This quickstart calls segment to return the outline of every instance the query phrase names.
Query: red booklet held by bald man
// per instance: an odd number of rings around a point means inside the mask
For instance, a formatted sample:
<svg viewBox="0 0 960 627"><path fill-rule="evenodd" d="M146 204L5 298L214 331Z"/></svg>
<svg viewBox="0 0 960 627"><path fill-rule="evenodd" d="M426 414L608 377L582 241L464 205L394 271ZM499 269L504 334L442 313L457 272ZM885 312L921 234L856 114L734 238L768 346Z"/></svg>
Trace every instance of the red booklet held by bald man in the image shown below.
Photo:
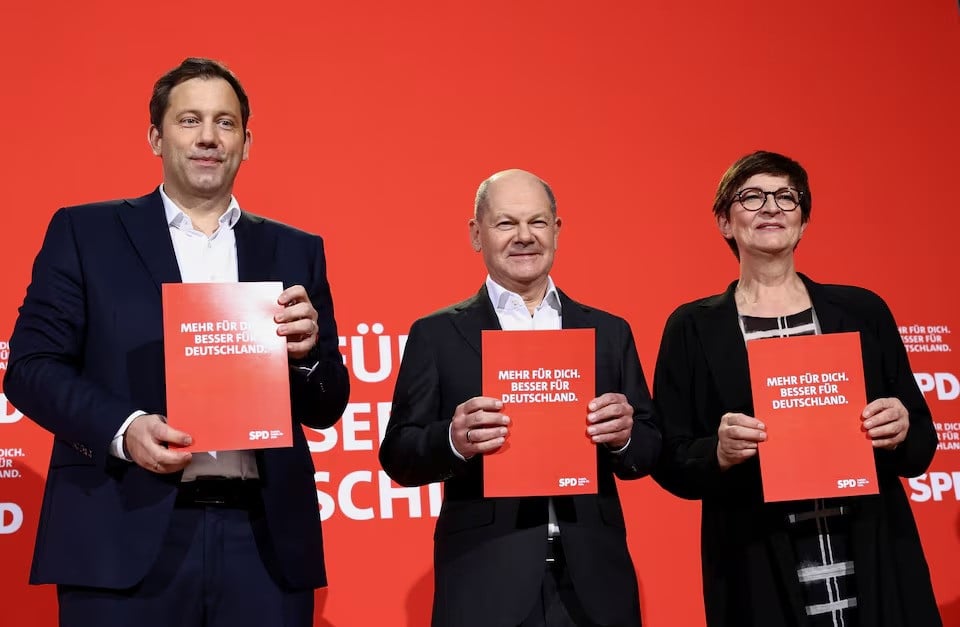
<svg viewBox="0 0 960 627"><path fill-rule="evenodd" d="M509 433L505 443L498 452L484 456L484 497L497 497L584 494L597 492L597 448L587 435L587 403L595 397L595 333L593 329L567 329L528 331L482 331L482 394L503 401L502 413L510 418Z"/></svg>
<svg viewBox="0 0 960 627"><path fill-rule="evenodd" d="M862 426L861 413L866 404L865 386L859 332L750 340L747 345L755 417L766 425L767 440L760 443L758 452L762 478L764 500L768 502L872 494L879 493L872 444Z"/></svg>
<svg viewBox="0 0 960 627"><path fill-rule="evenodd" d="M281 282L243 282L239 283L171 283L162 285L167 416L170 425L191 435L194 443L185 450L214 451L292 446L292 430L288 358L285 338L277 335L273 317L283 309L276 301L283 290Z"/></svg>

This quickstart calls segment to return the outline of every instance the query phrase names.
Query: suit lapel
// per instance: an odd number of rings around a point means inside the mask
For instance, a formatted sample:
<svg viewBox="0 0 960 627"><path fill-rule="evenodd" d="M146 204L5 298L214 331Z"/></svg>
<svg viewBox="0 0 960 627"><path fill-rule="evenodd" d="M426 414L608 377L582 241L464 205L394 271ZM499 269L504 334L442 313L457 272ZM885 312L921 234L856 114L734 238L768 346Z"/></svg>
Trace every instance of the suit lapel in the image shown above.
<svg viewBox="0 0 960 627"><path fill-rule="evenodd" d="M485 284L475 296L453 307L455 314L452 318L453 324L461 335L478 354L482 354L481 347L481 336L483 330L500 330L501 326L492 305Z"/></svg>
<svg viewBox="0 0 960 627"><path fill-rule="evenodd" d="M813 304L815 314L821 330L823 334L842 332L850 329L842 309L831 298L829 293L823 289L821 285L814 282L804 275L800 274Z"/></svg>
<svg viewBox="0 0 960 627"><path fill-rule="evenodd" d="M238 272L238 278L240 282L272 280L274 274L274 262L277 243L275 230L265 228L265 222L262 217L243 211L234 229L237 250Z"/></svg>
<svg viewBox="0 0 960 627"><path fill-rule="evenodd" d="M558 295L560 296L561 310L561 325L563 329L586 328L592 328L595 326L590 319L588 314L589 308L569 298L565 293L558 289Z"/></svg>
<svg viewBox="0 0 960 627"><path fill-rule="evenodd" d="M151 275L158 290L163 283L182 282L169 230L159 189L144 197L126 200L120 205L118 213L121 222L134 248Z"/></svg>
<svg viewBox="0 0 960 627"><path fill-rule="evenodd" d="M240 218L234 228L239 282L250 282L272 280L274 254L277 244L275 230L268 234L262 217L241 210ZM256 451L257 466L262 477L265 470L265 458L277 459L276 450L262 449Z"/></svg>
<svg viewBox="0 0 960 627"><path fill-rule="evenodd" d="M709 299L701 304L702 311L696 320L707 363L723 405L727 411L738 412L749 412L752 407L748 362L746 348L740 328L734 296L736 282L732 282L725 293Z"/></svg>
<svg viewBox="0 0 960 627"><path fill-rule="evenodd" d="M594 329L594 359L595 387L594 392L596 396L600 395L602 390L611 390L616 388L615 382L609 380L609 369L604 367L605 363L599 334L600 330L597 326L597 320L590 315L591 309L585 305L571 299L563 292L557 289L561 305L561 325L563 329L582 329L589 328Z"/></svg>

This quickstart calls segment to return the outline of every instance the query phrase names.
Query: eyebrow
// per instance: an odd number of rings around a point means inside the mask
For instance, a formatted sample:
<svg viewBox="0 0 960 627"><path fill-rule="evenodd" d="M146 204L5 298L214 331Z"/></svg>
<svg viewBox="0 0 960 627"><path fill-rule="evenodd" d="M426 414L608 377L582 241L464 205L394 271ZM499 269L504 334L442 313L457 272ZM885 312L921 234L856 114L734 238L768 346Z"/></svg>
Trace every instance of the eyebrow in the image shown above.
<svg viewBox="0 0 960 627"><path fill-rule="evenodd" d="M492 219L497 220L504 218L509 219L517 219L515 214L500 210L502 211L491 211L490 215ZM547 208L546 208L528 217L529 220L552 216L552 212Z"/></svg>
<svg viewBox="0 0 960 627"><path fill-rule="evenodd" d="M201 118L204 114L204 111L194 108L187 108L176 112L177 117L187 114L191 114ZM221 110L213 115L213 117L223 117L225 116L239 119L242 116L232 111Z"/></svg>

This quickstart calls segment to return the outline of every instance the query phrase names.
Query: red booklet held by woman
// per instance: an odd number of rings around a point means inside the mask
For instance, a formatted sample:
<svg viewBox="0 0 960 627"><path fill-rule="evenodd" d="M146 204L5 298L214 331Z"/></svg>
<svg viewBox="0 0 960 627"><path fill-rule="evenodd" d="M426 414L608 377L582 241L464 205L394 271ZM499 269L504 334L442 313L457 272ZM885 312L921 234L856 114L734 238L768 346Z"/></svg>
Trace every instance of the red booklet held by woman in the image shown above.
<svg viewBox="0 0 960 627"><path fill-rule="evenodd" d="M876 494L878 489L872 444L862 426L861 413L866 404L865 386L859 332L750 340L747 345L755 417L766 425L767 440L759 445L758 453L761 470L764 498L766 502L870 494Z"/></svg>

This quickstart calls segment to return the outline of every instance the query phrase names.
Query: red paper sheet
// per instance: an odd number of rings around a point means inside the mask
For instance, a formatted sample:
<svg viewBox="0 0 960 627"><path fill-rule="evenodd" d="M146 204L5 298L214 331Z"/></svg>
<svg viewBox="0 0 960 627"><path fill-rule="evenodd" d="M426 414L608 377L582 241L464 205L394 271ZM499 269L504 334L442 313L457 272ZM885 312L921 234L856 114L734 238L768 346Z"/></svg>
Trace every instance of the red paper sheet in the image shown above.
<svg viewBox="0 0 960 627"><path fill-rule="evenodd" d="M511 418L509 438L499 452L484 457L484 496L492 497L596 493L596 447L586 434L587 403L595 397L595 334L592 328L545 331L484 331L482 338L483 372L483 395L504 400L503 413Z"/></svg>
<svg viewBox="0 0 960 627"><path fill-rule="evenodd" d="M755 417L765 423L768 437L758 448L765 502L871 494L878 492L875 464L871 442L862 427L861 413L866 404L864 379L859 333L831 334L752 340L747 343Z"/></svg>
<svg viewBox="0 0 960 627"><path fill-rule="evenodd" d="M280 282L246 282L242 283L172 283L163 285L163 307L167 410L169 424L192 435L193 443L186 451L215 451L292 446L292 427L289 388L289 369L285 337L277 336L273 317L282 309L276 300L284 288Z"/></svg>

